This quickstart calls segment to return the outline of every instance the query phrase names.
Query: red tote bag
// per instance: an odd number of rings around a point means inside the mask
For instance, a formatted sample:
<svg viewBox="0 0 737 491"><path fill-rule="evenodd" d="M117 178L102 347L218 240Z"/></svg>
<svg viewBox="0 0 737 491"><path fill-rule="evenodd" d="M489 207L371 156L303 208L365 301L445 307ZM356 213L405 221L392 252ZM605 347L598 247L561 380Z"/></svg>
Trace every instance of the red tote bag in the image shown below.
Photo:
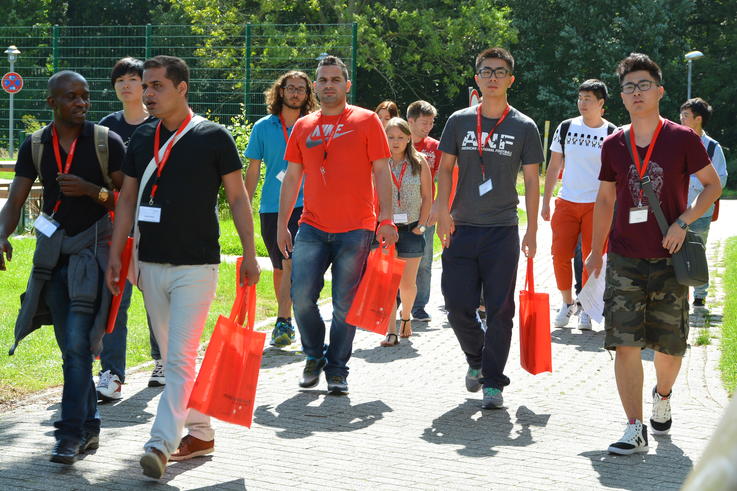
<svg viewBox="0 0 737 491"><path fill-rule="evenodd" d="M396 296L405 265L405 261L397 257L395 247L385 248L379 247L370 252L367 261L366 270L362 278L350 309L346 317L346 323L386 336L389 323L395 318L396 304Z"/></svg>
<svg viewBox="0 0 737 491"><path fill-rule="evenodd" d="M190 397L188 406L220 420L250 428L252 422L258 378L266 334L252 330L255 307L255 285L248 287L238 288L236 298L229 318L220 315L216 324ZM244 314L248 314L248 319L244 319Z"/></svg>
<svg viewBox="0 0 737 491"><path fill-rule="evenodd" d="M536 293L534 284L533 259L528 257L525 286L525 290L520 290L519 302L520 350L520 361L522 368L534 375L544 372L552 372L552 353L550 329L550 316L549 297L547 293Z"/></svg>
<svg viewBox="0 0 737 491"><path fill-rule="evenodd" d="M131 259L133 244L133 237L128 237L121 255L121 268L118 281L119 293L118 295L113 296L108 316L106 328L106 333L112 333L114 329L124 290L126 286L127 278Z"/></svg>

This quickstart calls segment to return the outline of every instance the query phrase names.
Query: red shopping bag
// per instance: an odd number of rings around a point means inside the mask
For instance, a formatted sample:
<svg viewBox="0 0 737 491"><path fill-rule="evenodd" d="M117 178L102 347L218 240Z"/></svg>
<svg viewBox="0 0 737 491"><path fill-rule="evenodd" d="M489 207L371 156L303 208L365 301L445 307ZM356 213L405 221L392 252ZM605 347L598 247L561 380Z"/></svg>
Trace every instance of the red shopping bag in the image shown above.
<svg viewBox="0 0 737 491"><path fill-rule="evenodd" d="M118 295L113 296L110 307L106 327L106 333L112 333L114 329L117 316L121 302L123 293L126 285L129 267L131 259L133 244L133 237L128 237L121 255L121 268L118 281L119 293Z"/></svg>
<svg viewBox="0 0 737 491"><path fill-rule="evenodd" d="M252 330L256 296L254 286L238 288L236 298L229 318L220 315L216 324L190 397L188 406L220 420L244 426L251 427L255 401L256 390L266 334ZM243 315L247 312L250 317L246 320Z"/></svg>
<svg viewBox="0 0 737 491"><path fill-rule="evenodd" d="M526 290L521 290L519 297L520 354L520 362L522 367L532 374L536 374L547 371L552 372L552 354L550 328L550 316L549 297L547 293L536 293L534 285L533 264L533 259L528 257L525 286Z"/></svg>
<svg viewBox="0 0 737 491"><path fill-rule="evenodd" d="M378 247L369 254L365 273L362 278L350 309L346 317L346 323L380 334L386 335L389 323L395 318L397 292L405 265L405 261L396 257L396 249L392 246L388 248Z"/></svg>

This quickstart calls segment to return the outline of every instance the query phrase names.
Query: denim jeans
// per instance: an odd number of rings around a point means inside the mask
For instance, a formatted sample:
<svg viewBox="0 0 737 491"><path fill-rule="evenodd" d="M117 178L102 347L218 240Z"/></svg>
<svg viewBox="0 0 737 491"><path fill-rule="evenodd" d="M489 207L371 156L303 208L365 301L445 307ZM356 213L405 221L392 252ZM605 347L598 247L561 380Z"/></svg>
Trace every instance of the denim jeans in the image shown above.
<svg viewBox="0 0 737 491"><path fill-rule="evenodd" d="M702 239L706 247L712 216L708 215L709 216L703 216L689 225L689 230L699 235ZM694 287L694 298L706 299L708 291L709 284L708 282L700 286Z"/></svg>
<svg viewBox="0 0 737 491"><path fill-rule="evenodd" d="M456 335L470 367L475 369L482 368L482 386L501 390L510 383L509 378L503 374L509 353L515 308L514 296L518 262L520 252L518 226L488 227L457 226L449 245L442 254L443 269L441 283L449 322ZM485 331L476 312L482 285L486 310L486 327Z"/></svg>
<svg viewBox="0 0 737 491"><path fill-rule="evenodd" d="M128 310L130 306L132 294L132 286L130 282L126 282L113 332L105 335L103 339L103 349L100 356L101 368L103 372L107 370L120 378L121 382L125 381L126 358L127 348L127 330ZM149 332L150 348L150 352L152 359L157 360L161 359L160 351L151 327L150 319L147 314L147 324Z"/></svg>
<svg viewBox="0 0 737 491"><path fill-rule="evenodd" d="M425 243L425 249L419 267L416 280L417 288L417 293L412 310L413 313L424 310L429 300L431 285L431 276L433 257L433 246L435 230L435 225L427 227L424 233Z"/></svg>
<svg viewBox="0 0 737 491"><path fill-rule="evenodd" d="M54 435L57 440L69 440L79 442L85 433L100 434L100 418L97 409L97 396L92 374L93 357L90 348L89 334L94 320L94 314L84 314L70 311L67 276L68 265L63 261L54 270L46 286L44 299L49 307L54 323L55 336L62 355L64 384L61 405L61 419L53 423L56 429ZM102 288L103 272L100 270L98 290Z"/></svg>
<svg viewBox="0 0 737 491"><path fill-rule="evenodd" d="M353 340L355 335L355 327L347 324L345 319L364 271L374 232L362 229L341 233L327 233L303 222L299 228L295 240L292 261L292 282L291 293L295 318L299 329L304 352L308 359L328 358L325 371L328 376L348 376L347 363L351 357ZM318 309L317 302L324 283L324 274L331 265L332 281L332 298L333 314L331 323L329 344L325 344L325 324Z"/></svg>

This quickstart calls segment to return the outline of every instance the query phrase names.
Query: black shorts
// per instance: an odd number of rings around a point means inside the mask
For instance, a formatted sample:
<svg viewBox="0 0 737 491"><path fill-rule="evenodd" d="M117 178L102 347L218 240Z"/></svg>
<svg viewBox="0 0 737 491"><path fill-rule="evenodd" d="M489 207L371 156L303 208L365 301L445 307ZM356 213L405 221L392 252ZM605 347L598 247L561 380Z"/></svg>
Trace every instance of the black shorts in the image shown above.
<svg viewBox="0 0 737 491"><path fill-rule="evenodd" d="M267 249L272 265L274 269L282 269L282 254L279 250L277 242L277 231L278 213L260 213L261 235ZM294 209L291 216L288 224L288 228L294 241L298 228L298 223L303 210L302 206Z"/></svg>

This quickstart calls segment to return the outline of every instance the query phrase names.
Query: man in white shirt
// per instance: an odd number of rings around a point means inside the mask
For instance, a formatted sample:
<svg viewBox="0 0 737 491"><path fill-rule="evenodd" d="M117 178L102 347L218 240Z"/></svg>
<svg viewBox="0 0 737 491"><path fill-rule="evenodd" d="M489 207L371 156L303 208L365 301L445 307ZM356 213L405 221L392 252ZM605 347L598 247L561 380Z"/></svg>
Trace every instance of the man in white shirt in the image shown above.
<svg viewBox="0 0 737 491"><path fill-rule="evenodd" d="M572 289L572 263L579 235L582 239L582 257L587 257L590 252L594 205L599 187L600 156L603 140L617 128L602 117L608 93L606 85L600 80L590 79L579 85L577 105L581 116L562 122L555 131L550 148L552 155L547 171L541 214L543 220L550 221L553 233L551 250L556 281L562 297L562 304L554 323L554 327L566 327L575 310ZM550 201L562 167L564 168L561 188L555 203L555 208L551 222ZM578 329L591 330L591 319L583 310L579 316ZM587 274L584 270L582 283L586 282Z"/></svg>

